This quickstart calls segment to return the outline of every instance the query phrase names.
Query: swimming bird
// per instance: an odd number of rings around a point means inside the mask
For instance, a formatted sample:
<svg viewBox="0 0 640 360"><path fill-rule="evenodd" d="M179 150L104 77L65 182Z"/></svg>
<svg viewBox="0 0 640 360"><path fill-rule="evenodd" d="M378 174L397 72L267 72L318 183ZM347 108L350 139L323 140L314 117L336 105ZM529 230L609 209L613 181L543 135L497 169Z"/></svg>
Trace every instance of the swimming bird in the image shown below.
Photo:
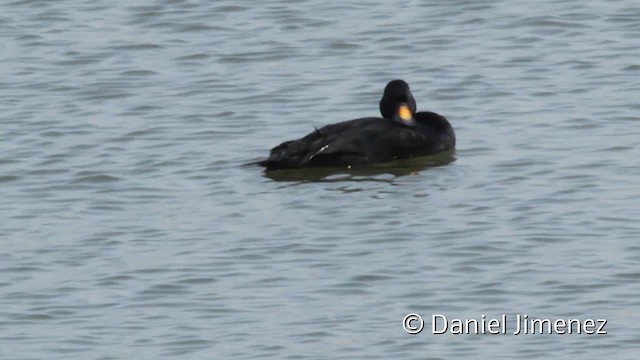
<svg viewBox="0 0 640 360"><path fill-rule="evenodd" d="M272 149L268 158L257 163L268 170L313 167L347 167L386 162L394 160L433 154L454 149L456 140L453 128L445 117L433 112L416 112L416 103L408 84L402 80L392 80L386 86L379 107L383 118L371 117L361 118L324 126L299 139L284 142Z"/></svg>

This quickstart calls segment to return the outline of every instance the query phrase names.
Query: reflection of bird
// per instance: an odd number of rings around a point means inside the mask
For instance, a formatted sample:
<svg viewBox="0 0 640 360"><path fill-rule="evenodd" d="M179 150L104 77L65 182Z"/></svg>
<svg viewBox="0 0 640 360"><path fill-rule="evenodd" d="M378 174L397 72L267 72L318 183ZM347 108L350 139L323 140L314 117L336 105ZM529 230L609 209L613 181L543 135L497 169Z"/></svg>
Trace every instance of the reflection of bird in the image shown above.
<svg viewBox="0 0 640 360"><path fill-rule="evenodd" d="M429 155L455 148L455 134L449 122L442 116L432 112L416 112L416 104L407 83L401 80L395 80L388 83L380 103L380 110L384 119L371 117L351 120L325 126L312 132L301 139L284 142L271 150L269 158L257 163L269 170L308 167L340 167L378 163L417 156Z"/></svg>

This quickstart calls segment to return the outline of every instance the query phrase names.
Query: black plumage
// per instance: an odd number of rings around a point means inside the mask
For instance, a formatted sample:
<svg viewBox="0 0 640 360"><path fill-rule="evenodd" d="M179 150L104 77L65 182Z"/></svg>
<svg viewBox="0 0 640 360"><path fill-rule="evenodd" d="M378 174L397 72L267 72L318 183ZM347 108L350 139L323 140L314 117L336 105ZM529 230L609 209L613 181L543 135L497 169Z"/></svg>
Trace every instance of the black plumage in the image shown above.
<svg viewBox="0 0 640 360"><path fill-rule="evenodd" d="M383 118L370 117L351 120L324 126L297 140L287 141L271 149L269 158L257 163L269 170L309 167L345 167L370 164L433 154L453 149L456 141L453 129L445 117L432 112L416 112L416 104L407 83L401 80L395 80L388 83L380 103L380 110Z"/></svg>

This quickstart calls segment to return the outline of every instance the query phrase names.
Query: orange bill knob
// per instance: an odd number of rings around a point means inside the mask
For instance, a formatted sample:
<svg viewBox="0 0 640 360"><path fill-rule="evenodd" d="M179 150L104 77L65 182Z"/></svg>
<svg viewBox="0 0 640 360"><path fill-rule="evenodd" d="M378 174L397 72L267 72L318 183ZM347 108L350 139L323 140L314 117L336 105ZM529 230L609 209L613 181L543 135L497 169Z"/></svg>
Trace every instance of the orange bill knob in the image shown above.
<svg viewBox="0 0 640 360"><path fill-rule="evenodd" d="M410 109L407 104L401 104L398 109L398 115L401 120L405 122L410 122L412 119L412 114Z"/></svg>

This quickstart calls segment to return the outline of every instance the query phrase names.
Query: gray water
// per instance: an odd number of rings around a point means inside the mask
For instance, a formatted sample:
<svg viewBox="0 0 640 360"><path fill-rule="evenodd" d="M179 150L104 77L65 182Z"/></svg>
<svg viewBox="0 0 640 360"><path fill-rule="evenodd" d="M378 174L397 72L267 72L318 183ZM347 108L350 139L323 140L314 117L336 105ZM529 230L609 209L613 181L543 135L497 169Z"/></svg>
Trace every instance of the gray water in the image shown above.
<svg viewBox="0 0 640 360"><path fill-rule="evenodd" d="M9 0L0 4L0 185L3 193L0 208L0 359L448 359L471 356L485 359L542 358L636 359L640 344L640 188L640 102L640 4L636 1L504 1L482 0L373 2L300 0L296 1L69 1ZM402 78L410 84L420 110L438 111L452 121L458 137L457 152L446 159L422 159L363 170L265 175L261 168L242 165L266 156L269 148L328 123L378 114L378 101L387 80ZM526 314L535 319L607 319L607 335L509 335L478 335L430 334L431 314L461 319ZM408 312L422 315L427 325L420 335L408 335L401 324Z"/></svg>

